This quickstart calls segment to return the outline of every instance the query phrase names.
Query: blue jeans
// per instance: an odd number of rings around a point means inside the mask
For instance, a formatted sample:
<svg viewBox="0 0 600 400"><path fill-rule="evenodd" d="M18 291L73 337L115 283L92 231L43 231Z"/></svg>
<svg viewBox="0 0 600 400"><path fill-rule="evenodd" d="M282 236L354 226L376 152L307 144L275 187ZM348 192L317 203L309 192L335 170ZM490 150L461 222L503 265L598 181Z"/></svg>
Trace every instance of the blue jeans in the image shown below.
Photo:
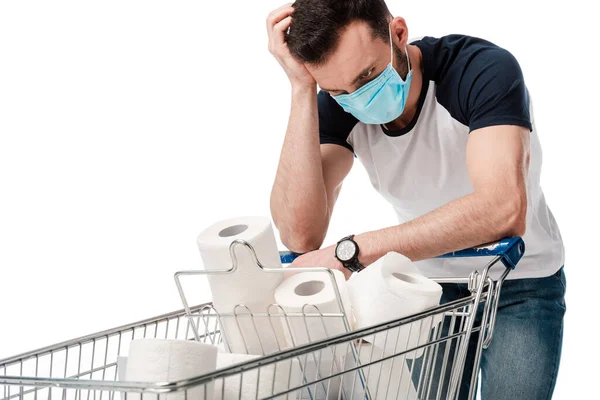
<svg viewBox="0 0 600 400"><path fill-rule="evenodd" d="M563 330L563 319L566 309L564 297L566 289L566 281L564 271L561 267L556 273L547 277L504 281L499 302L493 340L489 348L483 351L481 362L481 392L483 400L542 400L551 399L557 378L561 353ZM465 370L461 384L460 399L466 399L468 395L478 333L471 335ZM442 304L470 294L465 284L442 284L443 288ZM444 378L442 391L444 399L448 383ZM418 370L423 360L417 359L414 366ZM450 353L454 352L453 345Z"/></svg>

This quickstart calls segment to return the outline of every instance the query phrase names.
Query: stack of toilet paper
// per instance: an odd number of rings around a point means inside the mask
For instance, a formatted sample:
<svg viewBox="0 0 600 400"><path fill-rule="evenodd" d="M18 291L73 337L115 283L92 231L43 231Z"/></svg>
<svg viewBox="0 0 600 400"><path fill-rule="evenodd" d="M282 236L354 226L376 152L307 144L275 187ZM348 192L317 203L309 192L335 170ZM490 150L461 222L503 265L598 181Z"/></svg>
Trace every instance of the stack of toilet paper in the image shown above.
<svg viewBox="0 0 600 400"><path fill-rule="evenodd" d="M287 346L280 320L263 316L270 311L269 306L275 302L274 297L276 288L283 282L284 274L277 272L267 272L259 268L248 248L240 244L234 249L237 260L237 269L229 274L209 274L208 279L212 294L213 306L219 315L221 331L230 353L261 355L272 354ZM230 244L236 240L244 240L252 246L260 263L267 268L278 268L282 267L273 229L269 217L238 217L217 222L206 229L198 236L197 241L205 270L210 271L226 270L232 268L232 259L230 253ZM263 314L262 318L258 316L251 317L250 315Z"/></svg>
<svg viewBox="0 0 600 400"><path fill-rule="evenodd" d="M295 274L284 281L277 289L275 293L275 300L288 316L284 320L284 331L287 342L294 346L298 346L318 341L349 332L351 328L352 314L350 300L345 278L342 272L335 270L328 272L303 272ZM315 382L333 375L343 372L343 360L348 351L349 344L345 343L340 345L328 347L299 358L307 382ZM337 376L320 382L304 390L303 397L321 399L337 399L339 395L341 378Z"/></svg>
<svg viewBox="0 0 600 400"><path fill-rule="evenodd" d="M241 245L234 248L237 259L236 270L226 274L207 274L213 298L213 305L220 317L221 330L227 344L226 348L236 360L250 360L256 355L267 355L283 349L321 340L351 331L351 305L343 274L339 271L297 273L285 280L283 272L269 272L261 270L247 248ZM230 245L234 240L244 240L252 246L260 263L267 268L282 268L273 230L269 219L260 217L240 217L217 222L201 233L197 241L206 271L222 271L232 268ZM343 357L346 353L348 345L344 345L339 348L328 348L295 361L299 368L289 368L293 373L284 383L289 385L300 382L300 377L304 378L303 382L318 380L343 371ZM310 396L314 398L336 398L339 391L339 378L327 380L312 391ZM254 390L263 393L262 378L259 387L251 382L233 385L228 378L222 387L222 394L242 391L248 395ZM256 316L270 312L278 313L284 312L288 317L273 318ZM336 317L319 317L319 315L332 313L340 315ZM229 315L237 311L241 314L236 318ZM341 296L341 304L336 294L336 288ZM248 353L248 358L239 355ZM273 303L278 306L269 308Z"/></svg>
<svg viewBox="0 0 600 400"><path fill-rule="evenodd" d="M259 355L235 354L222 352L215 346L192 341L156 339L138 339L131 342L128 357L118 356L117 360L118 380L157 384L184 380L259 358ZM205 384L193 386L187 389L161 395L161 399L172 400L190 400L237 399L250 400L272 396L301 385L303 375L298 361L293 359L280 361L244 371L229 377L219 378ZM135 393L129 392L126 398L137 400L157 400L157 393ZM293 392L283 398L296 399L297 395Z"/></svg>
<svg viewBox="0 0 600 400"><path fill-rule="evenodd" d="M292 275L285 280L273 229L267 217L241 217L215 223L199 235L197 241L205 268L209 271L223 271L233 268L229 245L236 239L250 243L263 267L274 268L277 272L261 270L247 248L240 245L236 247L237 267L233 272L208 274L214 307L219 315L220 330L226 343L225 352L219 352L216 346L185 340L142 339L131 341L129 357L118 357L117 364L120 380L144 382L171 382L198 376L289 348L318 341L359 329L395 320L424 311L439 304L442 290L438 284L422 276L407 257L391 252L353 277L347 283L341 271L302 272ZM251 399L266 397L309 383L314 383L299 393L289 393L285 398L338 399L362 399L366 383L373 399L404 398L416 398L406 365L406 359L420 356L422 351L415 351L370 366L368 375L351 380L345 371L355 366L380 359L428 342L432 328L439 324L441 317L422 320L364 338L369 343L359 346L360 356L356 360L348 343L320 348L312 353L246 370L182 391L165 394L168 400ZM128 393L131 400L155 400L156 394ZM286 316L268 316L269 310Z"/></svg>

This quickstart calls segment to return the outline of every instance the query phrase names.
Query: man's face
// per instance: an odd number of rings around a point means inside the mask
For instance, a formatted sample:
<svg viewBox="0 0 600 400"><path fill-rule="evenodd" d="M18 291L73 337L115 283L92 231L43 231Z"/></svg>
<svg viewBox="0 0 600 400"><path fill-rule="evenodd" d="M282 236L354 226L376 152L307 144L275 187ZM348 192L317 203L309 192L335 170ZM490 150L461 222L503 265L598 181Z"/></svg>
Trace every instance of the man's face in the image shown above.
<svg viewBox="0 0 600 400"><path fill-rule="evenodd" d="M327 59L326 64L318 66L307 64L307 68L318 84L320 88L334 95L350 93L372 80L382 73L390 62L390 45L378 37L374 37L372 29L365 23L361 21L355 21L340 32L340 37L336 49Z"/></svg>

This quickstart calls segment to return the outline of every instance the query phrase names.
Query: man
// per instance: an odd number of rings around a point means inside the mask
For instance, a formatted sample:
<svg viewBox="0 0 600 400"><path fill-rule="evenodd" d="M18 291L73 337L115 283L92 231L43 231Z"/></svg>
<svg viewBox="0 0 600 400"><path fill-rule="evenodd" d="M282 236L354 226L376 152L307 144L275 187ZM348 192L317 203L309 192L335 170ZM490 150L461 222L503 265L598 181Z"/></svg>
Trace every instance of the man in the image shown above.
<svg viewBox="0 0 600 400"><path fill-rule="evenodd" d="M560 233L540 188L541 148L533 120L531 103L518 62L509 52L485 40L461 35L451 35L439 38L427 37L409 43L407 25L402 17L392 17L383 0L299 0L273 11L268 17L269 49L288 75L292 89L292 108L271 197L271 212L284 244L291 250L302 254L292 266L325 266L343 271L348 278L352 271L359 271L390 251L400 252L414 261L424 275L432 277L465 277L481 266L481 259L431 259L439 254L519 235L526 241L526 254L504 285L500 301L494 339L482 357L482 395L484 399L547 399L552 397L560 359L565 301L564 253ZM400 224L342 239L335 245L319 249L325 237L335 201L355 156L362 162L375 189L392 204ZM444 303L468 294L465 285L444 284Z"/></svg>

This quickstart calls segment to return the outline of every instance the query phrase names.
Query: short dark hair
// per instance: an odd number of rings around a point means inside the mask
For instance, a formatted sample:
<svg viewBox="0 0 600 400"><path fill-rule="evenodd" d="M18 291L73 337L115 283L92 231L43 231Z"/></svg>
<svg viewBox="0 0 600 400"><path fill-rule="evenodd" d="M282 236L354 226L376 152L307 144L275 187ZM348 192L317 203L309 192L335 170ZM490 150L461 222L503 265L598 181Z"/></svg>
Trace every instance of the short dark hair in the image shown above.
<svg viewBox="0 0 600 400"><path fill-rule="evenodd" d="M294 10L289 31L286 35L286 41L291 54L302 62L318 65L323 64L330 53L334 51L338 42L340 31L354 21L362 21L367 23L373 31L374 37L381 37L387 44L389 36L389 20L391 14L384 0L296 0L293 5Z"/></svg>

